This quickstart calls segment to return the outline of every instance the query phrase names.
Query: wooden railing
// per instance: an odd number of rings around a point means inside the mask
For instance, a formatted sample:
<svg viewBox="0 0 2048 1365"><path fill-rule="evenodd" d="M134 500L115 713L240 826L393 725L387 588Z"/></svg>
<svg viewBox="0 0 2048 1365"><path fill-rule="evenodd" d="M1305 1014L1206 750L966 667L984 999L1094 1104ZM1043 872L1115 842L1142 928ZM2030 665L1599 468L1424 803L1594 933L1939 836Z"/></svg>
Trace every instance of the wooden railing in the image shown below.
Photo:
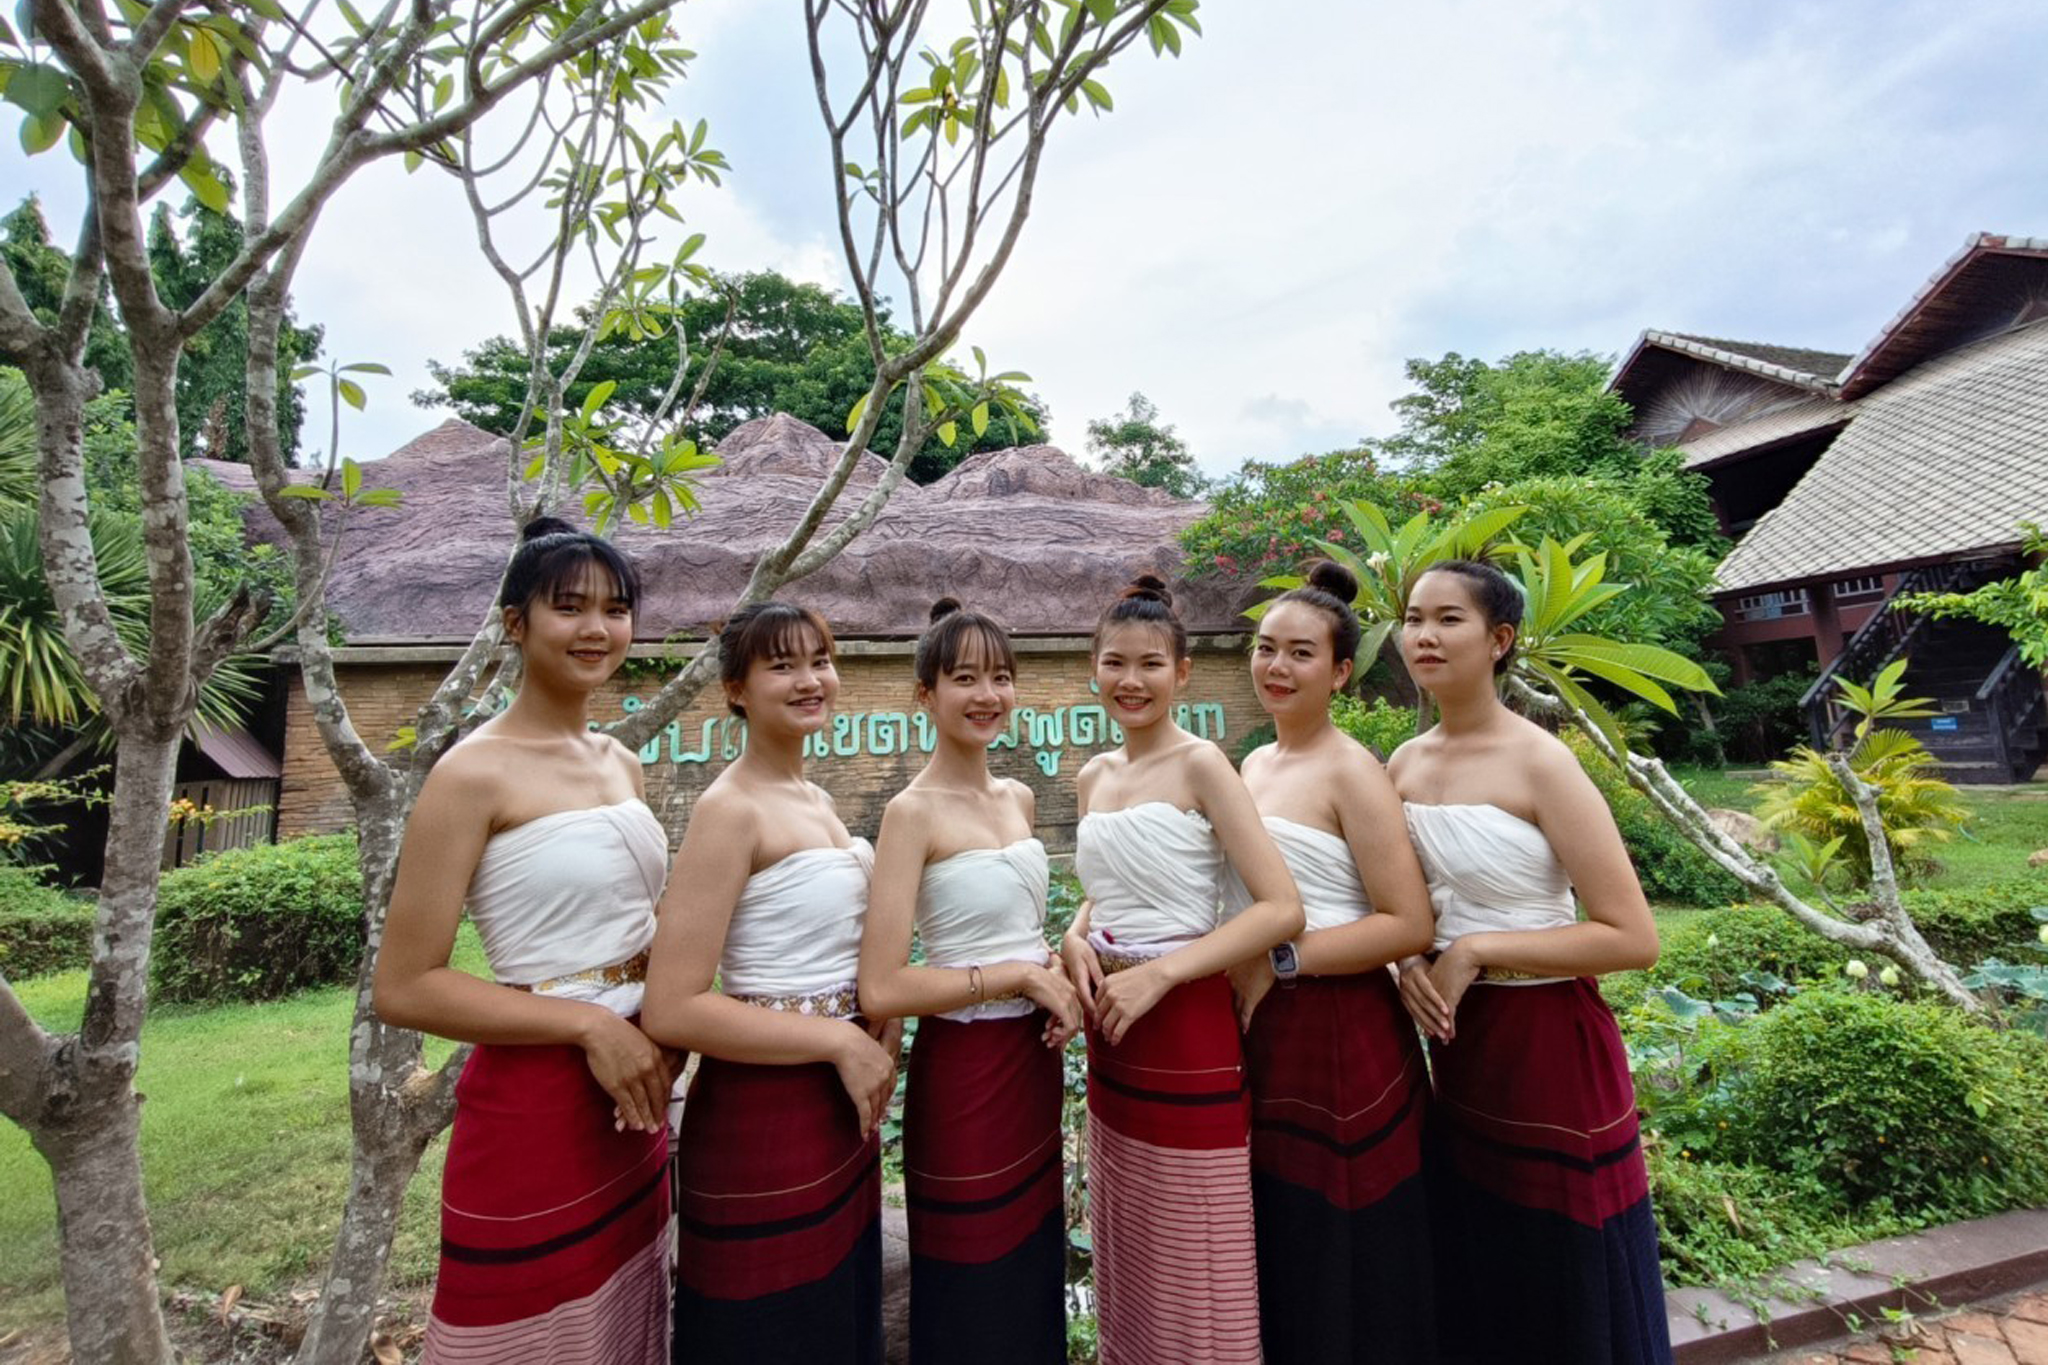
<svg viewBox="0 0 2048 1365"><path fill-rule="evenodd" d="M1834 699L1838 678L1866 682L1909 649L1927 626L1929 618L1897 606L1901 598L1915 593L1961 591L1980 566L1970 562L1947 562L1918 568L1902 575L1882 604L1827 665L1800 701L1808 719L1812 746L1823 751L1835 747L1841 734L1853 723L1853 715L1839 708Z"/></svg>
<svg viewBox="0 0 2048 1365"><path fill-rule="evenodd" d="M2015 771L2015 761L2024 757L2025 736L2038 725L2036 712L2048 707L2048 695L2044 695L2040 674L2023 660L2016 645L2005 654L1975 695L1973 706L1987 715L1993 747L1993 759L2006 774Z"/></svg>

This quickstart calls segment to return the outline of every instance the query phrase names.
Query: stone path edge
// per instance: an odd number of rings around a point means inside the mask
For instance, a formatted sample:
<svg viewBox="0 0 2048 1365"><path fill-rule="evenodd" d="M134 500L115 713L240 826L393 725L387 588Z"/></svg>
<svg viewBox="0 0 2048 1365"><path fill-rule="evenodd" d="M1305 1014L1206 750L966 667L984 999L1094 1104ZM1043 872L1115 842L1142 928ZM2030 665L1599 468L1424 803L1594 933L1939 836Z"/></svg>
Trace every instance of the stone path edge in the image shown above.
<svg viewBox="0 0 2048 1365"><path fill-rule="evenodd" d="M1797 1262L1774 1278L1805 1292L1796 1297L1772 1297L1763 1302L1764 1315L1716 1290L1692 1288L1668 1291L1665 1302L1677 1365L1724 1365L1843 1336L1850 1331L1849 1314L1873 1321L1883 1308L1955 1308L2048 1281L2048 1208L2018 1210L1840 1250L1823 1259Z"/></svg>

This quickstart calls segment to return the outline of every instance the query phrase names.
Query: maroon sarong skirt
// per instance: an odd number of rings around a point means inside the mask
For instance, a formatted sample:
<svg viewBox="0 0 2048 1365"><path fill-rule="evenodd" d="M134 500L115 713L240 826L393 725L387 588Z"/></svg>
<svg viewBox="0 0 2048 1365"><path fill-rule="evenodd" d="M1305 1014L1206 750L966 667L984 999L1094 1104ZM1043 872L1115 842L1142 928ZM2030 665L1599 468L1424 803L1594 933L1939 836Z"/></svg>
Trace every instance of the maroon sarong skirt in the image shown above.
<svg viewBox="0 0 2048 1365"><path fill-rule="evenodd" d="M443 1180L442 1249L424 1352L429 1362L537 1362L563 1359L654 1364L668 1359L669 1279L667 1268L669 1197L666 1135L615 1131L612 1099L591 1077L582 1049L566 1046L479 1045L456 1083L457 1106Z"/></svg>
<svg viewBox="0 0 2048 1365"><path fill-rule="evenodd" d="M1111 1047L1092 1031L1089 1037L1089 1191L1101 1365L1215 1365L1259 1361L1257 1278L1250 1186L1249 1105L1238 1025L1228 982L1219 974L1176 987Z"/></svg>
<svg viewBox="0 0 2048 1365"><path fill-rule="evenodd" d="M831 1064L753 1065L703 1058L684 1105L677 1156L679 1234L673 1359L697 1365L882 1365L881 1303L880 1171L878 1138L861 1136L855 1108Z"/></svg>
<svg viewBox="0 0 2048 1365"><path fill-rule="evenodd" d="M1310 978L1269 991L1257 1009L1245 1044L1252 1097L1252 1173L1265 1365L1431 1362L1435 1354L1435 1321L1422 1144L1430 1081L1418 1036L1387 972L1376 970L1360 974Z"/></svg>
<svg viewBox="0 0 2048 1365"><path fill-rule="evenodd" d="M1457 1007L1455 1041L1430 1046L1435 1095L1430 1130L1431 1216L1437 1227L1440 1328L1444 1361L1562 1365L1660 1365L1671 1360L1657 1245L1630 1071L1617 1023L1591 979L1523 986L1475 984Z"/></svg>
<svg viewBox="0 0 2048 1365"><path fill-rule="evenodd" d="M1022 1017L962 1022L934 1017L921 1021L910 1056L903 1138L911 1263L910 1358L914 1365L1058 1365L1065 1361L1062 1099L1062 1055L1042 1042L1046 1015L1036 1011Z"/></svg>

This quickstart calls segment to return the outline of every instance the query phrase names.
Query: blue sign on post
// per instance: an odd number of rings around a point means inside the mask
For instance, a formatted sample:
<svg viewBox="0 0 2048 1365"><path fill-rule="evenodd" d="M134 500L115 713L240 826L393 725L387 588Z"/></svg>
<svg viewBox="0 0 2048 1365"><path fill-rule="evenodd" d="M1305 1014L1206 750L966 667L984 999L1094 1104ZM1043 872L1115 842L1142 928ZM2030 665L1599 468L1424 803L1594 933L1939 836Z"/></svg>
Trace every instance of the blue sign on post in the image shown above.
<svg viewBox="0 0 2048 1365"><path fill-rule="evenodd" d="M1931 730L1939 732L1955 732L1959 730L1959 720L1951 715L1932 718L1930 726Z"/></svg>

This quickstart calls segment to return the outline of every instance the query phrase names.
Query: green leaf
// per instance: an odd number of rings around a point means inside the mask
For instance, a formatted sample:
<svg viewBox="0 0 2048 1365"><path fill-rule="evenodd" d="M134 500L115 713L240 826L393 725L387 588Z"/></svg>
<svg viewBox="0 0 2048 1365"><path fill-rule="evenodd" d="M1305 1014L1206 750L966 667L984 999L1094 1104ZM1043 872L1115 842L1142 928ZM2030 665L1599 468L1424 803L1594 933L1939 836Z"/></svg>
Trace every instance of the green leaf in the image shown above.
<svg viewBox="0 0 2048 1365"><path fill-rule="evenodd" d="M594 385L586 395L580 408L580 415L584 422L589 423L598 411L616 390L618 386L616 380L606 380Z"/></svg>
<svg viewBox="0 0 2048 1365"><path fill-rule="evenodd" d="M388 366L377 362L357 362L340 367L340 373L363 373L389 376L393 373Z"/></svg>
<svg viewBox="0 0 2048 1365"><path fill-rule="evenodd" d="M958 433L956 422L950 420L937 425L936 432L943 444L950 448L955 444Z"/></svg>
<svg viewBox="0 0 2048 1365"><path fill-rule="evenodd" d="M1611 663L1688 690L1720 695L1711 678L1700 665L1669 650L1647 644L1617 641L1584 634L1567 634L1553 637L1544 643L1549 648L1566 651L1573 660L1588 657Z"/></svg>
<svg viewBox="0 0 2048 1365"><path fill-rule="evenodd" d="M338 378L336 387L340 397L351 407L358 411L365 410L367 401L366 394L362 387L353 380Z"/></svg>
<svg viewBox="0 0 2048 1365"><path fill-rule="evenodd" d="M1113 21L1116 11L1116 0L1086 0L1086 7L1097 23L1106 26Z"/></svg>
<svg viewBox="0 0 2048 1365"><path fill-rule="evenodd" d="M200 86L209 86L219 79L222 69L220 52L215 46L212 36L205 29L192 30L186 49L187 67Z"/></svg>
<svg viewBox="0 0 2048 1365"><path fill-rule="evenodd" d="M1113 101L1106 87L1091 78L1081 81L1081 89L1092 105L1105 112L1113 110Z"/></svg>
<svg viewBox="0 0 2048 1365"><path fill-rule="evenodd" d="M353 500L362 489L362 471L360 466L354 459L345 457L342 462L342 495L344 500Z"/></svg>
<svg viewBox="0 0 2048 1365"><path fill-rule="evenodd" d="M363 507L394 508L401 504L403 497L402 491L394 488L379 488L365 491L356 500L356 504Z"/></svg>
<svg viewBox="0 0 2048 1365"><path fill-rule="evenodd" d="M63 136L69 124L61 114L52 113L43 116L24 118L19 133L20 143L24 151L30 155L36 155L48 150Z"/></svg>
<svg viewBox="0 0 2048 1365"><path fill-rule="evenodd" d="M306 500L331 500L333 496L330 492L315 485L303 484L294 484L281 489L279 496L287 498Z"/></svg>
<svg viewBox="0 0 2048 1365"><path fill-rule="evenodd" d="M59 67L41 64L25 64L11 67L5 87L5 99L38 118L55 113L70 95L69 80Z"/></svg>
<svg viewBox="0 0 2048 1365"><path fill-rule="evenodd" d="M847 434L851 435L857 427L869 401L869 394L864 393L854 403L848 413L846 421Z"/></svg>
<svg viewBox="0 0 2048 1365"><path fill-rule="evenodd" d="M226 186L211 170L210 165L196 157L186 163L179 173L179 178L205 207L216 213L226 213L230 207L230 194Z"/></svg>
<svg viewBox="0 0 2048 1365"><path fill-rule="evenodd" d="M989 425L989 408L987 403L983 402L974 406L970 414L972 429L977 439L985 435Z"/></svg>

